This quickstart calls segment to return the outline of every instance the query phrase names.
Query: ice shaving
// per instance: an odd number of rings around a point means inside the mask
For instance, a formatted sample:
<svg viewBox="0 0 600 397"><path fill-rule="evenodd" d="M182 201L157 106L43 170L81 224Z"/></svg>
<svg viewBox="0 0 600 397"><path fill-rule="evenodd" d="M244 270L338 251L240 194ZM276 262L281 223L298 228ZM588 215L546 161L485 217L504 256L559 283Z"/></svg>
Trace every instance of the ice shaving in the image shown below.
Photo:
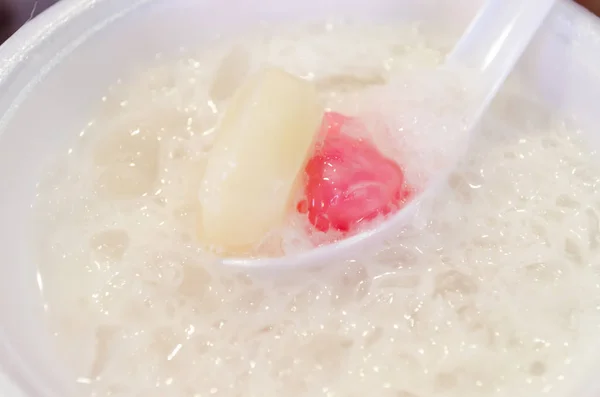
<svg viewBox="0 0 600 397"><path fill-rule="evenodd" d="M581 126L538 101L520 79L509 80L474 135L468 137L455 109L463 103L465 82L450 75L445 85L431 79L456 41L433 27L345 21L273 27L219 40L172 57L158 56L155 63L115 82L98 101L98 108L40 183L35 211L35 246L45 306L61 362L66 364L79 397L204 397L261 396L501 397L532 396L564 397L569 387L580 382L600 330L600 163ZM335 257L316 267L241 268L224 266L220 259L226 255L286 255L309 250L376 226L420 200L422 189L445 171L451 172L431 198L420 202L414 221L374 246L347 259ZM336 200L346 194L357 202Z"/></svg>

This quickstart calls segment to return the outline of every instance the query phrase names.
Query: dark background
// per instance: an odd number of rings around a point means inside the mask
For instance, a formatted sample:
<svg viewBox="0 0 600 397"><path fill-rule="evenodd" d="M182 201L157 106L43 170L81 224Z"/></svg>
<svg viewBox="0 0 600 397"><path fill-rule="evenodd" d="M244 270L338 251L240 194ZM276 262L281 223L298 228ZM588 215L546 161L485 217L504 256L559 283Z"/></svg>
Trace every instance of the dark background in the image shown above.
<svg viewBox="0 0 600 397"><path fill-rule="evenodd" d="M0 44L22 25L22 24L59 0L0 0ZM580 4L584 6L600 17L600 0L575 0ZM525 1L536 1L534 0L522 0Z"/></svg>
<svg viewBox="0 0 600 397"><path fill-rule="evenodd" d="M58 1L59 0L0 0L0 44L9 37L23 24L28 20Z"/></svg>

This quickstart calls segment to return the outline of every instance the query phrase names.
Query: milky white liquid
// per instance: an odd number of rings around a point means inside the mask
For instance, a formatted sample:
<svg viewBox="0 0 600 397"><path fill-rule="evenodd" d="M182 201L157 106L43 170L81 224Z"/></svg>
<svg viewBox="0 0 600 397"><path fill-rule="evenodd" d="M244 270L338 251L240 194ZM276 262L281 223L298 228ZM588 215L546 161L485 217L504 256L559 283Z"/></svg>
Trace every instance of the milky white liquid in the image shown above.
<svg viewBox="0 0 600 397"><path fill-rule="evenodd" d="M341 111L346 100L371 85L385 84L389 79L439 64L447 47L440 41L423 37L417 30L370 26L339 25L288 29L273 37L258 33L236 43L218 42L213 48L175 63L166 61L128 82L114 85L101 110L66 157L41 186L39 199L40 265L49 317L67 361L74 369L81 396L257 397L336 396L350 397L517 396L555 395L582 376L587 353L595 343L600 325L600 166L594 163L580 136L534 103L506 92L495 104L467 158L434 202L426 204L412 226L372 254L344 263L330 263L321 268L248 273L216 265L195 240L197 193L205 156L213 138L212 129L236 83L249 70L267 61L317 82L328 105Z"/></svg>

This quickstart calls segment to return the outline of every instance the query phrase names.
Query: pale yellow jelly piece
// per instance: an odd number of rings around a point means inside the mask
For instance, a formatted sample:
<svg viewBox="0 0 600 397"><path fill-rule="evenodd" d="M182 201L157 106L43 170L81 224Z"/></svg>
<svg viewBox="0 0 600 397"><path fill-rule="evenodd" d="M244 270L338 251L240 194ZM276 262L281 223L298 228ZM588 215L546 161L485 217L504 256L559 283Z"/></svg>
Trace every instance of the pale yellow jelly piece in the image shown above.
<svg viewBox="0 0 600 397"><path fill-rule="evenodd" d="M246 80L234 95L216 131L217 136L215 144L210 153L200 191L201 213L199 219L199 236L203 242L226 254L248 253L271 231L280 225L289 209L291 198L299 176L309 155L323 115L323 109L313 84L275 68L266 68Z"/></svg>

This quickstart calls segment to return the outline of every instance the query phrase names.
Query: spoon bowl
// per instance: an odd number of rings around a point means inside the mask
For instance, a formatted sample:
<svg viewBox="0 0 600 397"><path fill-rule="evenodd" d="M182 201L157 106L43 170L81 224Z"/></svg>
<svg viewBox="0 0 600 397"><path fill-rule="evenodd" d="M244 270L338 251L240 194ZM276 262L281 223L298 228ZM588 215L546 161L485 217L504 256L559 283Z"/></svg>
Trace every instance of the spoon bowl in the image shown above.
<svg viewBox="0 0 600 397"><path fill-rule="evenodd" d="M465 153L472 135L480 119L555 4L556 0L541 0L534 2L518 0L487 0L447 58L445 64L433 75L435 89L419 101L427 106L427 111L417 114L400 106L407 120L419 120L413 128L422 128L423 114L428 120L427 131L417 131L426 140L435 142L429 153L421 154L430 161L435 161L436 165L422 190L403 208L372 228L335 242L316 247L308 251L275 258L226 258L221 260L225 266L257 267L318 265L351 258L369 251L369 247L378 247L387 237L398 233L414 219L423 201L431 199L447 181L448 177ZM444 118L437 114L440 110L444 112ZM439 134L442 127L448 134ZM436 126L435 119L442 120ZM441 135L451 140L440 139ZM385 87L385 94L391 87ZM429 131L436 134L427 136Z"/></svg>

